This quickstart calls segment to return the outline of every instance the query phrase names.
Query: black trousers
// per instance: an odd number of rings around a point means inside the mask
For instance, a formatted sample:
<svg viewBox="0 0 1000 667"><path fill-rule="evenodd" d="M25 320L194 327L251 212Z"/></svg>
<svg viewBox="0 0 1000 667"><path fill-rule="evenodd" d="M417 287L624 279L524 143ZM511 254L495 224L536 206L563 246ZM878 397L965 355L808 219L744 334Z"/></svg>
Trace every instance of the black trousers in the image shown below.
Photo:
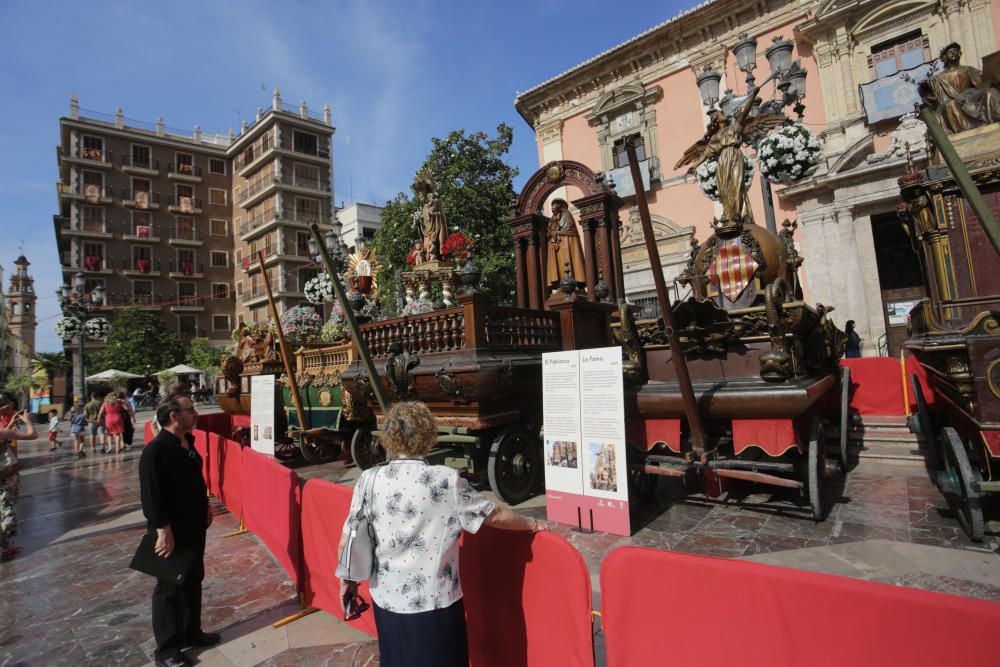
<svg viewBox="0 0 1000 667"><path fill-rule="evenodd" d="M158 580L152 596L152 621L157 657L164 658L178 654L186 644L188 638L198 635L201 631L202 582L204 578L204 551L194 563L183 584L178 585Z"/></svg>

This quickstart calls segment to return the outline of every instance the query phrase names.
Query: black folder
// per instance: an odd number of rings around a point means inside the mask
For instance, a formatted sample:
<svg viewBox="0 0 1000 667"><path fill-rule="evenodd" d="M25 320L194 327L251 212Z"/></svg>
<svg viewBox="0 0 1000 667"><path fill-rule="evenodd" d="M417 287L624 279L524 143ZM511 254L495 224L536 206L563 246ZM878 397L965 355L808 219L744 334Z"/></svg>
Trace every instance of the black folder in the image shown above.
<svg viewBox="0 0 1000 667"><path fill-rule="evenodd" d="M178 585L183 583L198 554L192 549L176 545L170 556L165 558L157 555L154 550L156 542L156 536L147 534L142 537L140 544L129 566L130 568L155 577L160 580Z"/></svg>

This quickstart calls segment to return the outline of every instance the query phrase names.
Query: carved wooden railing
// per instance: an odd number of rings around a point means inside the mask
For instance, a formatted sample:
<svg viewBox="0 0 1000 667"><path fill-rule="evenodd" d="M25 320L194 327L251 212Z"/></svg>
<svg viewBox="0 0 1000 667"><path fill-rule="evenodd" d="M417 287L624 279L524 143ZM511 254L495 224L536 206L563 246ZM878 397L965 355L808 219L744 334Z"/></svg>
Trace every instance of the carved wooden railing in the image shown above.
<svg viewBox="0 0 1000 667"><path fill-rule="evenodd" d="M318 347L308 347L300 349L295 353L297 374L307 373L314 375L323 372L342 371L350 365L356 356L356 352L352 343L349 341L340 343Z"/></svg>
<svg viewBox="0 0 1000 667"><path fill-rule="evenodd" d="M392 354L391 345L397 341L405 351L415 354L438 352L454 352L467 349L494 351L517 350L541 352L559 350L561 342L558 314L553 312L491 306L487 299L478 298L467 301L459 306L424 314L368 323L361 326L361 334L373 358L386 358Z"/></svg>

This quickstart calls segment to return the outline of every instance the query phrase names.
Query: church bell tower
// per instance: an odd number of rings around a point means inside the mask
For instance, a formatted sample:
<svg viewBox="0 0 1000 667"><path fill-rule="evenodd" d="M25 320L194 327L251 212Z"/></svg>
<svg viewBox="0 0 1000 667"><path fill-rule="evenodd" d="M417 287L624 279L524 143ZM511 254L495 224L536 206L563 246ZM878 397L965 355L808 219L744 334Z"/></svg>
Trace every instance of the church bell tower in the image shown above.
<svg viewBox="0 0 1000 667"><path fill-rule="evenodd" d="M33 279L29 275L27 270L30 263L22 253L14 262L16 269L15 273L11 276L7 298L8 318L8 328L12 335L21 338L21 356L29 361L33 357L35 350L36 328L36 317L35 313L36 297L33 285ZM27 368L17 370L25 373Z"/></svg>

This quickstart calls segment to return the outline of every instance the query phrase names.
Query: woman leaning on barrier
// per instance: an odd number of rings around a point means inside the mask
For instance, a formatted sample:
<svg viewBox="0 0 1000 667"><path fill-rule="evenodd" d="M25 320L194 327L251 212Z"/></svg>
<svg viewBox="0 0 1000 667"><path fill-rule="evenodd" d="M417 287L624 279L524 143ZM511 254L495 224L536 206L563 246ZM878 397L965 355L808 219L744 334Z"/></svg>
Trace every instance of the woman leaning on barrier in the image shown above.
<svg viewBox="0 0 1000 667"><path fill-rule="evenodd" d="M379 641L380 663L383 667L469 665L464 608L459 577L459 538L463 530L476 533L483 523L497 528L538 532L550 528L546 522L522 515L494 503L470 487L454 468L429 464L425 458L436 441L435 421L429 409L422 402L399 402L390 407L382 424L382 443L388 455L387 463L365 471L356 483L351 506L351 515L360 510L362 490L368 487L370 518L376 534L375 564L370 582ZM341 582L341 600L356 600L357 582ZM344 549L346 534L341 539L338 553Z"/></svg>

